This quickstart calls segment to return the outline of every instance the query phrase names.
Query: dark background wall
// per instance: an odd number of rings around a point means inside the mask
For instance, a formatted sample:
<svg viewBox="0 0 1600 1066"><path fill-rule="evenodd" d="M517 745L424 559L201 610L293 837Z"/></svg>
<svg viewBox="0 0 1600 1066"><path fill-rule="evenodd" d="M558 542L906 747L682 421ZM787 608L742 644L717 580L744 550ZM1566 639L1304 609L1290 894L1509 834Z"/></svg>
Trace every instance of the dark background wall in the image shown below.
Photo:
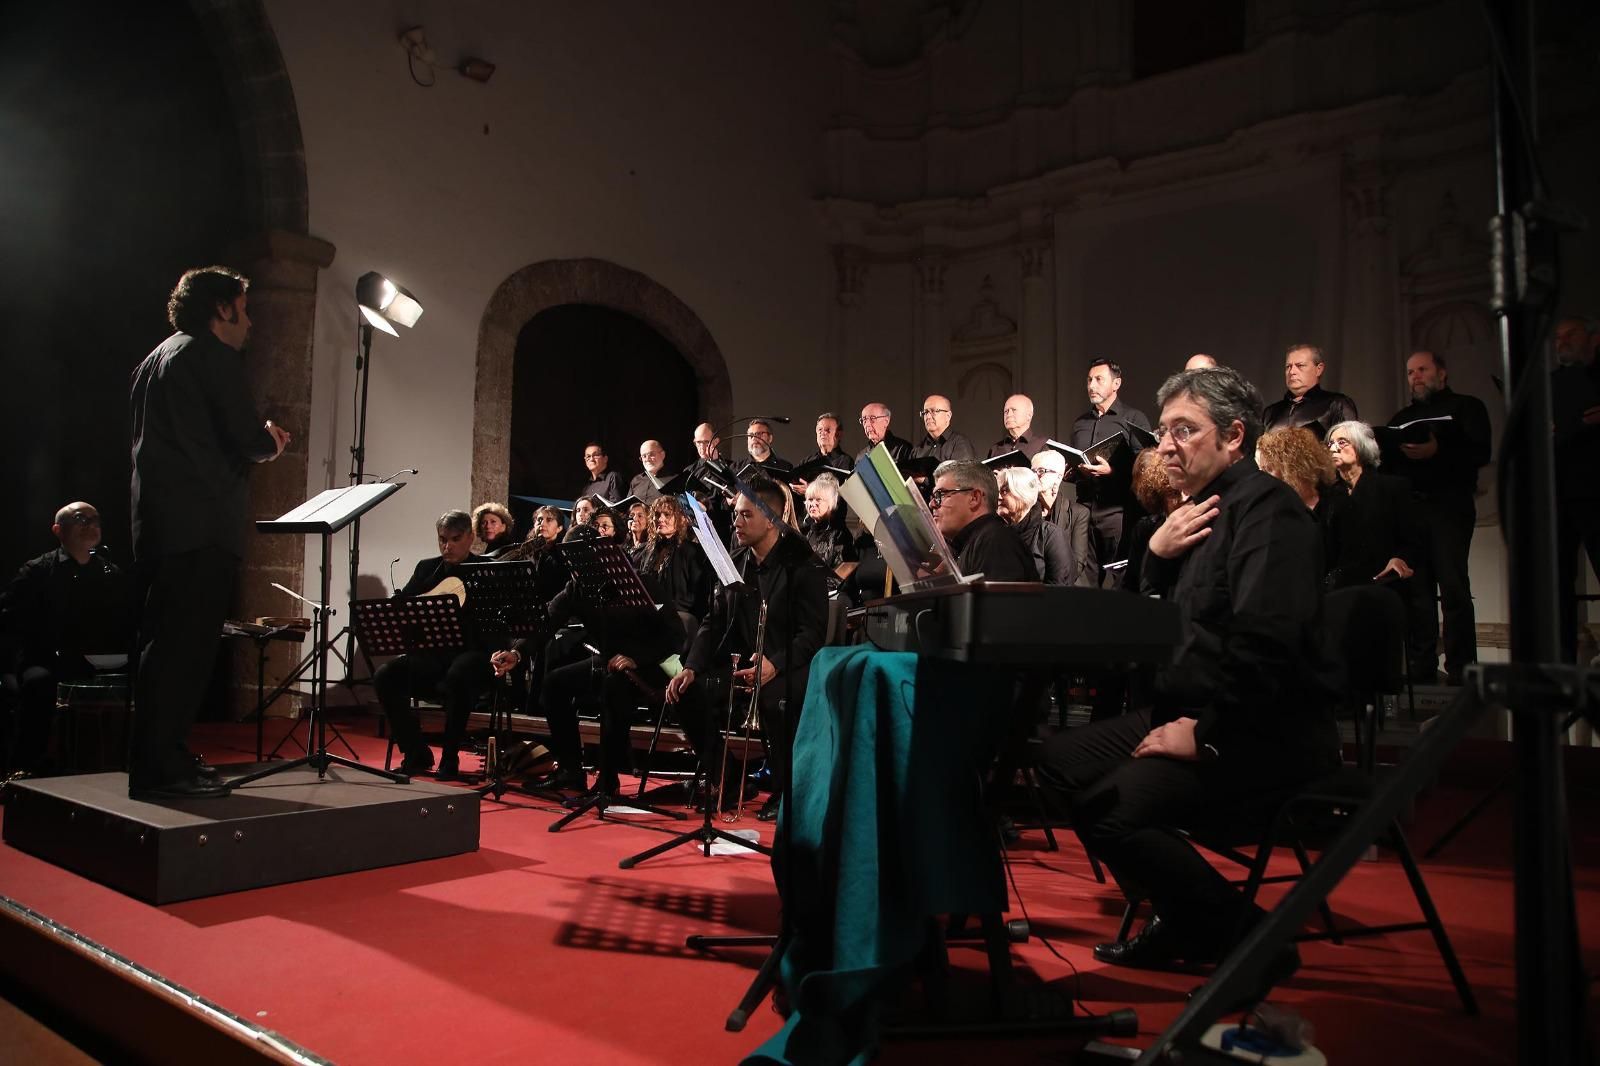
<svg viewBox="0 0 1600 1066"><path fill-rule="evenodd" d="M0 484L9 517L0 524L0 570L54 546L49 528L54 511L69 500L84 498L101 509L114 558L129 561L127 379L139 360L170 332L164 317L166 296L183 268L214 262L245 230L240 156L222 80L188 5L177 0L151 0L137 4L9 5L0 44L0 254L0 389L5 393Z"/></svg>

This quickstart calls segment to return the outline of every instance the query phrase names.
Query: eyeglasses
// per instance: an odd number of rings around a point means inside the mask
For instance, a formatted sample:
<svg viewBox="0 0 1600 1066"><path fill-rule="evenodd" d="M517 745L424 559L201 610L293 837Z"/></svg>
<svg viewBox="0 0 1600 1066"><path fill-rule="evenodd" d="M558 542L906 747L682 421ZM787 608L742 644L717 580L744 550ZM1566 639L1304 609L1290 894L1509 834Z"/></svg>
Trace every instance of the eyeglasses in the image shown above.
<svg viewBox="0 0 1600 1066"><path fill-rule="evenodd" d="M585 460L600 458L604 456L604 452L587 452L583 455Z"/></svg>
<svg viewBox="0 0 1600 1066"><path fill-rule="evenodd" d="M1346 439L1330 439L1327 443L1328 450L1336 452L1348 448L1353 449L1353 443Z"/></svg>
<svg viewBox="0 0 1600 1066"><path fill-rule="evenodd" d="M97 513L89 512L76 512L66 516L61 524L83 526L100 525L101 519Z"/></svg>
<svg viewBox="0 0 1600 1066"><path fill-rule="evenodd" d="M924 418L930 415L951 413L951 409L947 408L925 408L920 411L919 415Z"/></svg>
<svg viewBox="0 0 1600 1066"><path fill-rule="evenodd" d="M1170 435L1175 444L1182 445L1187 444L1192 440L1216 428L1215 426L1200 428L1181 423L1170 428L1163 425L1157 426L1153 432L1158 443L1162 442Z"/></svg>
<svg viewBox="0 0 1600 1066"><path fill-rule="evenodd" d="M950 489L937 489L931 494L930 503L932 508L937 508L941 506L946 498L965 492L974 491L978 490L975 488L954 488Z"/></svg>
<svg viewBox="0 0 1600 1066"><path fill-rule="evenodd" d="M858 424L864 427L876 421L889 419L890 415L872 415L868 416L863 416L858 419Z"/></svg>

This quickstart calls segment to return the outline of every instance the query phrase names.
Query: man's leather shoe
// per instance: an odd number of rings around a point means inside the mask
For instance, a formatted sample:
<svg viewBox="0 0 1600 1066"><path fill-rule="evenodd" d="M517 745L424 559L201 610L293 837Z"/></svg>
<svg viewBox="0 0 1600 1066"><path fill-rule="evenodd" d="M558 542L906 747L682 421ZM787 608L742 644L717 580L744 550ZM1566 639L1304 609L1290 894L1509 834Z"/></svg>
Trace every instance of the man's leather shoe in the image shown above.
<svg viewBox="0 0 1600 1066"><path fill-rule="evenodd" d="M225 797L231 793L232 786L216 781L205 780L198 775L147 787L130 785L129 798L139 800L201 799Z"/></svg>
<svg viewBox="0 0 1600 1066"><path fill-rule="evenodd" d="M438 781L453 781L461 778L458 753L448 752L441 755L434 777Z"/></svg>
<svg viewBox="0 0 1600 1066"><path fill-rule="evenodd" d="M1103 943L1094 946L1093 953L1097 960L1114 965L1146 969L1168 969L1180 962L1200 963L1214 961L1212 952L1195 950L1191 945L1186 944L1176 931L1158 915L1153 915L1139 932L1128 940Z"/></svg>
<svg viewBox="0 0 1600 1066"><path fill-rule="evenodd" d="M217 767L206 762L200 755L191 753L191 757L193 761L195 774L204 779L212 781L220 781L221 775Z"/></svg>
<svg viewBox="0 0 1600 1066"><path fill-rule="evenodd" d="M582 793L588 790L586 773L582 770L566 770L558 769L552 773L525 779L521 786L523 791L536 795L552 791L570 791Z"/></svg>
<svg viewBox="0 0 1600 1066"><path fill-rule="evenodd" d="M1301 960L1297 948L1291 944L1283 947L1268 965L1257 986L1232 999L1221 1007L1219 1014L1235 1014L1250 1010L1267 998L1275 986L1289 979L1298 970ZM1192 999L1206 986L1202 985L1191 989L1185 998Z"/></svg>
<svg viewBox="0 0 1600 1066"><path fill-rule="evenodd" d="M757 819L764 822L773 822L777 820L779 811L780 802L778 797L774 795L765 802L756 815Z"/></svg>
<svg viewBox="0 0 1600 1066"><path fill-rule="evenodd" d="M408 776L415 776L429 772L434 767L434 760L431 750L424 748L419 753L406 753L399 768L399 772Z"/></svg>

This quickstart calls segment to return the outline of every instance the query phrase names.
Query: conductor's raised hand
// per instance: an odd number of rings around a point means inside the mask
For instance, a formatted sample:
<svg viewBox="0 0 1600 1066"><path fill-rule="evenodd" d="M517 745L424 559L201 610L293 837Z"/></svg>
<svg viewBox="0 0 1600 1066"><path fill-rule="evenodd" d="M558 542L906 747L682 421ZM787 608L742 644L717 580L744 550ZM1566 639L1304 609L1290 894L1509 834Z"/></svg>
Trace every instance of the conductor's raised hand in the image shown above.
<svg viewBox="0 0 1600 1066"><path fill-rule="evenodd" d="M1176 559L1212 533L1211 524L1219 513L1220 496L1214 495L1203 501L1190 501L1173 510L1149 540L1149 550L1162 559Z"/></svg>
<svg viewBox="0 0 1600 1066"><path fill-rule="evenodd" d="M669 681L665 691L665 699L667 703L675 703L679 702L684 692L695 680L695 671L686 667Z"/></svg>

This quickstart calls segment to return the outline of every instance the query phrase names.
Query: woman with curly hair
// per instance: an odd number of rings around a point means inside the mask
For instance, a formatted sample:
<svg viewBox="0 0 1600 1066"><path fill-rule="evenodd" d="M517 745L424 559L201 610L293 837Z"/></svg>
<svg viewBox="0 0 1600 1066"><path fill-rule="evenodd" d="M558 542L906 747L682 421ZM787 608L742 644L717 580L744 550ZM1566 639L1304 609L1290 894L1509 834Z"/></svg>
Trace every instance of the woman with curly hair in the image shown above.
<svg viewBox="0 0 1600 1066"><path fill-rule="evenodd" d="M1293 489L1308 509L1317 514L1328 489L1338 480L1334 462L1327 447L1310 431L1300 428L1285 428L1270 431L1262 435L1257 444L1256 463L1260 469L1286 483Z"/></svg>
<svg viewBox="0 0 1600 1066"><path fill-rule="evenodd" d="M1135 458L1131 474L1131 488L1145 513L1127 530L1127 564L1121 588L1138 593L1142 576L1142 565L1150 539L1169 514L1181 504L1182 496L1172 485L1157 448L1145 448Z"/></svg>
<svg viewBox="0 0 1600 1066"><path fill-rule="evenodd" d="M518 543L514 535L514 521L505 504L490 501L480 504L471 512L471 523L474 534L484 544L483 559L494 559Z"/></svg>
<svg viewBox="0 0 1600 1066"><path fill-rule="evenodd" d="M692 520L675 496L662 496L649 505L650 538L640 570L658 581L671 606L683 617L684 626L691 639L708 610L712 577L711 569L699 544L690 538Z"/></svg>

